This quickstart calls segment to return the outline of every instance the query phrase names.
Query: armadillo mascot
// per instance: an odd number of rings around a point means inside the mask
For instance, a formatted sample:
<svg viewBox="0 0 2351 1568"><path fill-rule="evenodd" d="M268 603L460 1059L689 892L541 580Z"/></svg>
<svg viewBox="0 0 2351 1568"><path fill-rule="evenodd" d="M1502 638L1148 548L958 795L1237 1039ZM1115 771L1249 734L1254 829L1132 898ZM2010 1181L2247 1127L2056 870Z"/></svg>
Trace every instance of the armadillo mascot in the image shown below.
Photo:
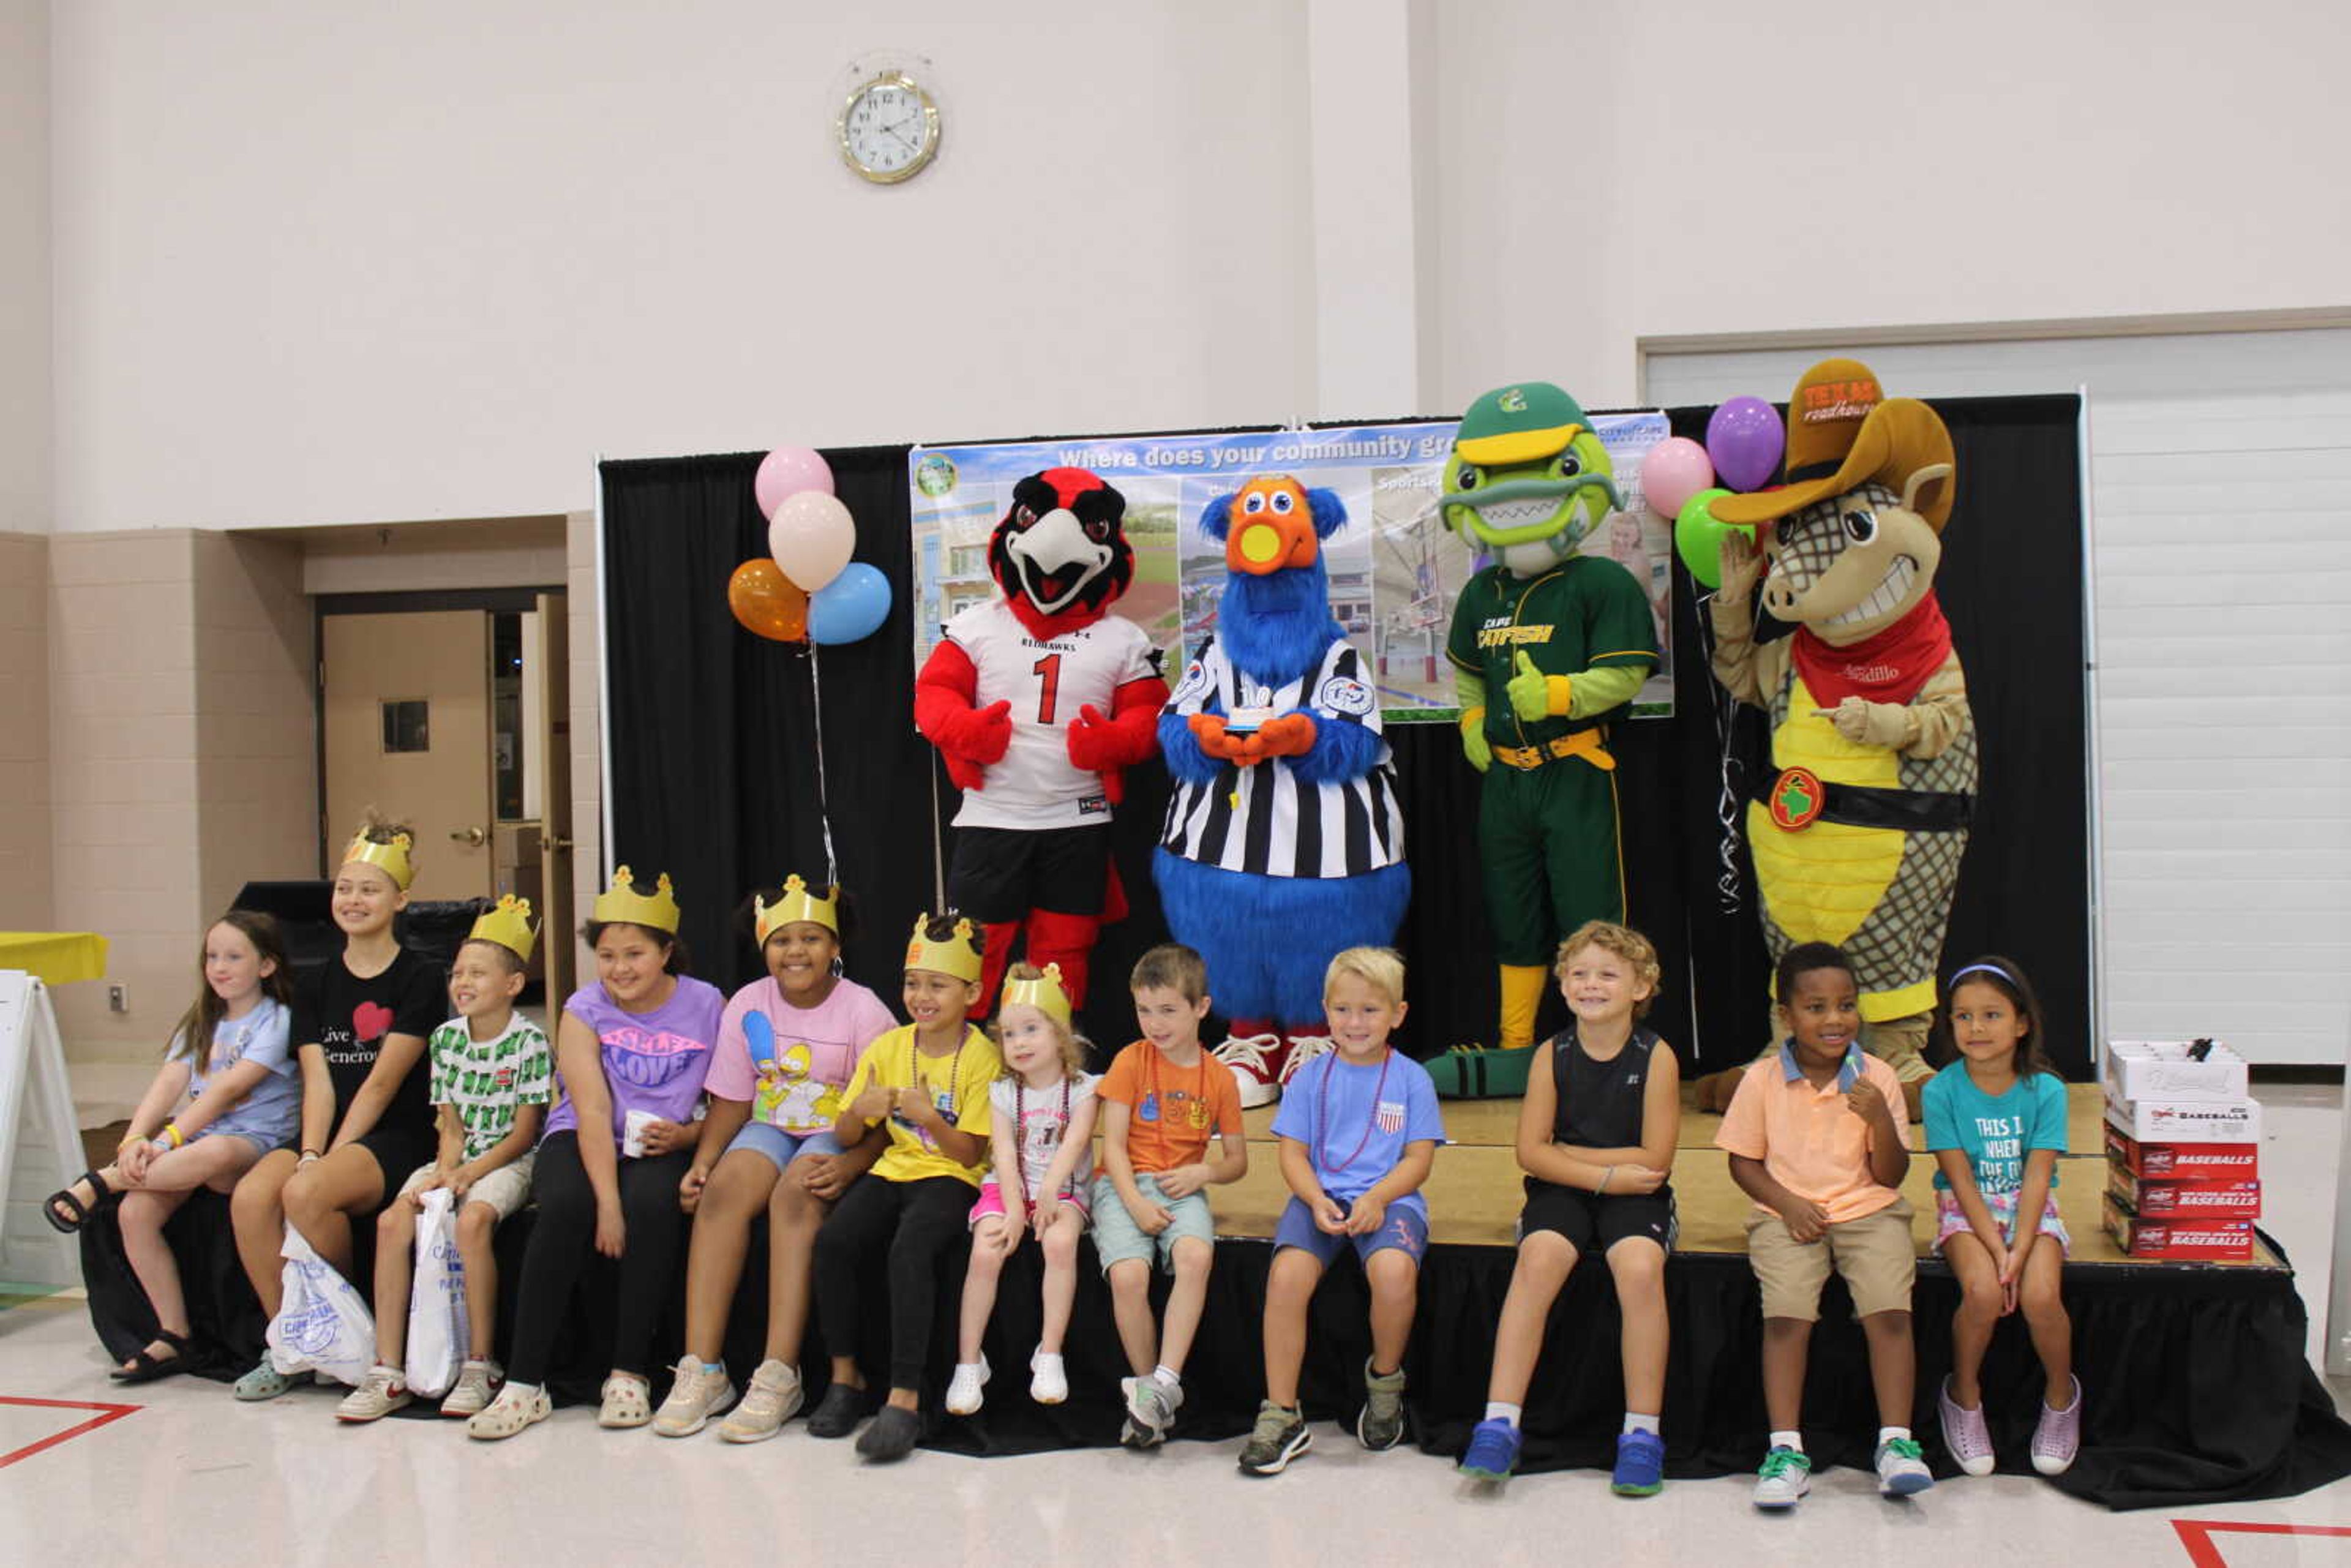
<svg viewBox="0 0 2351 1568"><path fill-rule="evenodd" d="M1464 413L1444 476L1440 502L1447 523L1495 562L1469 578L1457 600L1448 641L1466 758L1481 773L1477 847L1499 972L1499 1049L1457 1049L1426 1064L1441 1093L1465 1098L1523 1093L1537 1012L1558 941L1588 920L1625 918L1614 759L1607 747L1610 722L1621 716L1659 659L1653 618L1643 586L1617 560L1581 552L1583 542L1621 506L1608 454L1578 402L1556 385L1526 382L1485 393Z"/></svg>
<svg viewBox="0 0 2351 1568"><path fill-rule="evenodd" d="M1922 1056L1949 913L1967 838L1978 778L1978 745L1960 662L1933 589L1943 530L1954 501L1954 450L1944 423L1927 403L1881 397L1873 373L1854 361L1830 361L1809 371L1790 402L1784 486L1717 500L1709 510L1729 529L1721 544L1722 587L1712 601L1713 673L1736 699L1765 708L1771 719L1771 761L1746 814L1767 947L1774 960L1798 942L1834 942L1854 963L1866 1048L1896 1069L1916 1117L1917 1096L1931 1071ZM1765 610L1797 627L1787 638L1758 644L1750 600L1760 578ZM1738 1069L1700 1081L1700 1106L1726 1104L1740 1073ZM1759 526L1760 554L1735 525Z"/></svg>

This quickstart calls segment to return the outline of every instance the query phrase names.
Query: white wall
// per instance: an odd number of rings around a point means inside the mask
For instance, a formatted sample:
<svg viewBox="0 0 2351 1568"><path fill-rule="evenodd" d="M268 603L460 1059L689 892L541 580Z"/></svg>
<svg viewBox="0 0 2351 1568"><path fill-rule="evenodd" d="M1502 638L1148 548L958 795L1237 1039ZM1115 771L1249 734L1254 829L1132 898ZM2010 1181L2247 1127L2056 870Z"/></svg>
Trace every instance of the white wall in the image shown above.
<svg viewBox="0 0 2351 1568"><path fill-rule="evenodd" d="M47 0L0 0L0 531L47 532L51 508L49 119L49 30Z"/></svg>
<svg viewBox="0 0 2351 1568"><path fill-rule="evenodd" d="M1438 399L1449 408L1507 378L1548 374L1598 407L1634 400L1636 338L1655 335L2350 305L2351 204L2342 199L2340 64L2351 52L2351 10L2254 0L2220 9L2182 0L2056 5L1996 0L1968 7L1846 5L1814 12L1715 0L1488 1L1440 9L1440 183L1430 216L1439 235Z"/></svg>
<svg viewBox="0 0 2351 1568"><path fill-rule="evenodd" d="M1082 4L859 7L714 0L658 6L432 0L383 12L298 0L79 0L54 10L58 526L250 525L560 512L590 503L592 457L813 444L959 438L1286 418L1305 409L1312 340L1302 10L1227 0L1112 7ZM838 164L830 121L852 57L890 47L927 53L946 118L942 162L903 189L866 188Z"/></svg>

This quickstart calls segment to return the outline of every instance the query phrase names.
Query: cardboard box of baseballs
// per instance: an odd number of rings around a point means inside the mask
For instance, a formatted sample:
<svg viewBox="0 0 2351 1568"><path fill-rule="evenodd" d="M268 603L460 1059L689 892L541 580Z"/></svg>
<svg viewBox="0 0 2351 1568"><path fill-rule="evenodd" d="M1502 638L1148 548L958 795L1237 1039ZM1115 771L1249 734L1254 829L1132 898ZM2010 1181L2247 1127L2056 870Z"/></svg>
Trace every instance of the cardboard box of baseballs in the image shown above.
<svg viewBox="0 0 2351 1568"><path fill-rule="evenodd" d="M2250 1261L2253 1254L2254 1227L2251 1219L2192 1218L2151 1218L2134 1214L2110 1192L2103 1199L2105 1228L2126 1254L2135 1258L2185 1261L2231 1262Z"/></svg>
<svg viewBox="0 0 2351 1568"><path fill-rule="evenodd" d="M2223 1042L2222 1041L2110 1041L2107 1046L2103 1078L2108 1099L2133 1102L2242 1101L2249 1097L2249 1063ZM2200 1060L2193 1054L2199 1044L2207 1048Z"/></svg>
<svg viewBox="0 0 2351 1568"><path fill-rule="evenodd" d="M2137 1144L2178 1145L2197 1144L2254 1145L2261 1142L2262 1118L2260 1103L2250 1099L2176 1101L2119 1100L2108 1096L2106 1122Z"/></svg>
<svg viewBox="0 0 2351 1568"><path fill-rule="evenodd" d="M2261 1212L2261 1185L2258 1179L2174 1180L2140 1177L2121 1162L2109 1159L2107 1191L2141 1218L2258 1218Z"/></svg>
<svg viewBox="0 0 2351 1568"><path fill-rule="evenodd" d="M2259 1145L2252 1144L2140 1144L2110 1121L2105 1126L2105 1149L2111 1164L2137 1177L2154 1180L2188 1181L2242 1181L2259 1178Z"/></svg>

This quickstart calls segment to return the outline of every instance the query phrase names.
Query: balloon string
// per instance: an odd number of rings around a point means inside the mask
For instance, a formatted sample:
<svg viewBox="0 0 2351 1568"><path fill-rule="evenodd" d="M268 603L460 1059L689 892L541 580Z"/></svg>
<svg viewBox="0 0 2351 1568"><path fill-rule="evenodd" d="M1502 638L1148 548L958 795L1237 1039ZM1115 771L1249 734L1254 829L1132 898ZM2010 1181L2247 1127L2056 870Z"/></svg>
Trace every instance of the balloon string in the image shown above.
<svg viewBox="0 0 2351 1568"><path fill-rule="evenodd" d="M830 823L829 806L824 753L819 649L813 643L809 648L820 817L827 869L827 885L838 887L840 880Z"/></svg>
<svg viewBox="0 0 2351 1568"><path fill-rule="evenodd" d="M1717 894L1723 914L1736 915L1743 904L1737 858L1740 831L1739 810L1741 794L1737 785L1742 769L1734 753L1735 702L1719 682L1709 679L1709 709L1716 728L1719 750L1717 816L1719 828ZM1711 674L1712 643L1710 606L1717 593L1709 592L1696 597L1700 649Z"/></svg>

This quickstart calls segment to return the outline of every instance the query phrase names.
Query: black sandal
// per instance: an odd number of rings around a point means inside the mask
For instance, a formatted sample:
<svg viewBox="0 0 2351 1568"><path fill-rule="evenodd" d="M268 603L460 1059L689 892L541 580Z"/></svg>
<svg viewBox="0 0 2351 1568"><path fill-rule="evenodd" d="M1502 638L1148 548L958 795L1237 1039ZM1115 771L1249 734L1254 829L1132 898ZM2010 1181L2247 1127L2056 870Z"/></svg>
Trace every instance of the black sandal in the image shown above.
<svg viewBox="0 0 2351 1568"><path fill-rule="evenodd" d="M171 1347L174 1354L168 1357L155 1357L144 1347L134 1354L132 1367L113 1369L109 1375L119 1385L127 1385L149 1383L186 1371L192 1352L191 1340L169 1331L159 1329L155 1339Z"/></svg>
<svg viewBox="0 0 2351 1568"><path fill-rule="evenodd" d="M86 1206L74 1195L71 1185L52 1194L43 1202L42 1212L48 1224L60 1234L77 1233L89 1219L97 1206L112 1191L95 1170L88 1170L78 1180L89 1184L95 1196L91 1204ZM71 1214L69 1220L58 1213L58 1205L63 1205Z"/></svg>

